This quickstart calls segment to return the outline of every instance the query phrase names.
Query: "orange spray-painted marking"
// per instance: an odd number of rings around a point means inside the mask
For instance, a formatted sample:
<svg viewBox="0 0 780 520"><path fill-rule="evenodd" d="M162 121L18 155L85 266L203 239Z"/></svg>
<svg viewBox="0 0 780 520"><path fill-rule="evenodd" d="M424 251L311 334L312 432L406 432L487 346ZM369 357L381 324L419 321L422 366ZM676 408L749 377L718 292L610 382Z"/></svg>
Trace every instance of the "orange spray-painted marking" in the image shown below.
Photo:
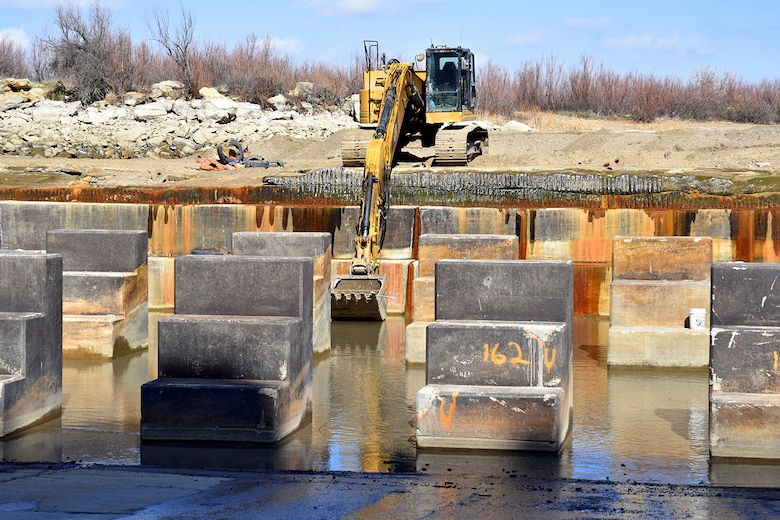
<svg viewBox="0 0 780 520"><path fill-rule="evenodd" d="M511 365L514 367L519 364L526 365L530 365L532 361L523 359L523 355L522 352L521 347L518 343L514 342L509 342L509 347L515 347L518 355L511 359Z"/></svg>
<svg viewBox="0 0 780 520"><path fill-rule="evenodd" d="M546 367L549 375L555 362L557 351L554 347L552 350L552 355L551 359L548 358L549 350L551 349L544 347L544 362Z"/></svg>
<svg viewBox="0 0 780 520"><path fill-rule="evenodd" d="M774 351L774 372L776 376L778 372L779 359L778 356L778 351Z"/></svg>
<svg viewBox="0 0 780 520"><path fill-rule="evenodd" d="M453 413L456 405L456 401L458 392L452 392L452 401L449 406L449 412L445 414L444 409L446 400L444 399L441 400L439 412L440 412L440 418L441 422L445 427L449 428L451 424Z"/></svg>

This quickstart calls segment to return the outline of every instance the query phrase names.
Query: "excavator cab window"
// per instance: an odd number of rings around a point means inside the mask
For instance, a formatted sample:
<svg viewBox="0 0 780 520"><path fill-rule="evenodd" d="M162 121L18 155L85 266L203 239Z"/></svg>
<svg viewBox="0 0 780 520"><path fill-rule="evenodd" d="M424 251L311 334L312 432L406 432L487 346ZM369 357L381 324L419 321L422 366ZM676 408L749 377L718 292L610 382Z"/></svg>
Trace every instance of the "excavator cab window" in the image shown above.
<svg viewBox="0 0 780 520"><path fill-rule="evenodd" d="M436 112L452 112L461 110L462 75L460 58L456 52L429 52L427 67L427 96L428 110Z"/></svg>

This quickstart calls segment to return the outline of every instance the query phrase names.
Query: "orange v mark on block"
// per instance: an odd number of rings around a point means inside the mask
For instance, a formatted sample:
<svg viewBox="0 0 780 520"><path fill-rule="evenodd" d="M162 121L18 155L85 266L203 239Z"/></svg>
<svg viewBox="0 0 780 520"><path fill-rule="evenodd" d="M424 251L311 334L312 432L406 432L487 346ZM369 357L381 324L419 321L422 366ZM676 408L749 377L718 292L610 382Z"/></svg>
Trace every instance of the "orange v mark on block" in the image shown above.
<svg viewBox="0 0 780 520"><path fill-rule="evenodd" d="M449 406L449 410L446 414L444 410L446 400L442 398L441 400L439 412L440 412L440 418L441 422L445 427L449 428L451 424L452 418L453 413L456 405L456 401L458 392L452 392L452 401Z"/></svg>
<svg viewBox="0 0 780 520"><path fill-rule="evenodd" d="M547 369L548 374L550 373L553 366L554 366L557 352L557 349L553 348L552 351L552 358L548 360L549 348L545 347L544 350L544 362Z"/></svg>

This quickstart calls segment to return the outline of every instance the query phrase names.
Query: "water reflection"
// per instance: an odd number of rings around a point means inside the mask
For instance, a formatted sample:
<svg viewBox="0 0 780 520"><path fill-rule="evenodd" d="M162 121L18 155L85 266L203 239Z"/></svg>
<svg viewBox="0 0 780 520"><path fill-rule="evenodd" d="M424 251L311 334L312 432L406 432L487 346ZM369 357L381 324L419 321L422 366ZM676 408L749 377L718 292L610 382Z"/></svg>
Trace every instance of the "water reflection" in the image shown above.
<svg viewBox="0 0 780 520"><path fill-rule="evenodd" d="M143 464L188 467L229 467L246 469L393 472L463 473L513 477L532 476L676 483L710 482L728 485L776 486L780 478L780 465L709 460L707 436L708 387L706 370L617 370L606 367L608 319L575 318L573 434L560 454L482 451L416 450L414 439L415 396L426 380L423 366L406 366L403 353L405 323L402 317L392 317L383 323L332 322L332 351L315 359L312 423L275 446L200 443L141 443L140 434L140 385L156 376L156 334L152 334L149 350L110 361L65 360L63 371L63 416L0 441L0 454L5 461L51 462L70 461L132 465ZM156 331L156 323L161 315L150 315L150 331Z"/></svg>

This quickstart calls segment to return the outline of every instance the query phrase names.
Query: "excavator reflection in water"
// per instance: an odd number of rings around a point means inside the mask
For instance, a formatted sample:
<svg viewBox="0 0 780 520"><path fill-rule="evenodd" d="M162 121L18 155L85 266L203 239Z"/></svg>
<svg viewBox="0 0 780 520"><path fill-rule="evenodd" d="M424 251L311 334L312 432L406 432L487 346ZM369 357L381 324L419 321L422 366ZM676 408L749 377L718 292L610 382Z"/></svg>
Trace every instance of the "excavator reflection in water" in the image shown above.
<svg viewBox="0 0 780 520"><path fill-rule="evenodd" d="M419 139L423 147L435 146L434 165L464 165L487 150L488 139L487 130L476 123L476 94L474 56L470 50L460 47L429 47L425 54L416 56L417 63L425 61L425 70L416 70L414 63L392 60L388 63L379 53L378 42L364 41L366 68L363 74L363 86L360 92L360 124L366 127L376 126L372 136L368 141L358 138L346 140L342 148L343 166L364 166L362 199L355 239L355 252L351 262L349 276L336 277L331 287L331 314L334 319L384 320L386 316L386 277L379 273L379 259L385 233L387 213L389 208L389 177L397 152L412 140Z"/></svg>

